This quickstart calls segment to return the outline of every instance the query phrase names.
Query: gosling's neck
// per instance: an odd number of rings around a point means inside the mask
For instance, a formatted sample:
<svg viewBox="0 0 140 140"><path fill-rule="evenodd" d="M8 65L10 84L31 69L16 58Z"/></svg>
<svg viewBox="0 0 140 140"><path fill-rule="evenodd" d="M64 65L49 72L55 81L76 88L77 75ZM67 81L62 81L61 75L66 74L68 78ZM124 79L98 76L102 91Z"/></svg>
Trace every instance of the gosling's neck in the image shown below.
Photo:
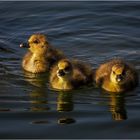
<svg viewBox="0 0 140 140"><path fill-rule="evenodd" d="M63 88L61 89L67 90L68 89L72 89L71 80L70 78L65 78L59 77L59 82L58 82L60 86L61 87Z"/></svg>
<svg viewBox="0 0 140 140"><path fill-rule="evenodd" d="M45 53L39 54L41 53L32 53L32 57L30 58L34 61L35 60L41 60L39 61L44 60L45 60Z"/></svg>
<svg viewBox="0 0 140 140"><path fill-rule="evenodd" d="M122 87L121 84L117 83L118 82L111 81L110 83L110 87L112 90L113 91L114 89L114 92L118 91L116 92L121 92L122 91Z"/></svg>

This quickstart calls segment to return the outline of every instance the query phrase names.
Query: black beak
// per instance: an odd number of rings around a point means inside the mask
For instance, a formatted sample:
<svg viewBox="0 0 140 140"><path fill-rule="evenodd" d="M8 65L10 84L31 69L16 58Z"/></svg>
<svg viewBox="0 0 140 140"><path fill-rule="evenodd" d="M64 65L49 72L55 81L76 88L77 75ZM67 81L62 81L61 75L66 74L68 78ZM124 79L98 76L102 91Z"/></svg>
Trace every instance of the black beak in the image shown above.
<svg viewBox="0 0 140 140"><path fill-rule="evenodd" d="M119 82L123 80L123 79L122 75L117 75L116 80Z"/></svg>
<svg viewBox="0 0 140 140"><path fill-rule="evenodd" d="M29 44L27 43L21 43L20 46L20 48L29 48Z"/></svg>
<svg viewBox="0 0 140 140"><path fill-rule="evenodd" d="M59 70L58 73L59 76L64 76L65 74L66 73L62 70Z"/></svg>

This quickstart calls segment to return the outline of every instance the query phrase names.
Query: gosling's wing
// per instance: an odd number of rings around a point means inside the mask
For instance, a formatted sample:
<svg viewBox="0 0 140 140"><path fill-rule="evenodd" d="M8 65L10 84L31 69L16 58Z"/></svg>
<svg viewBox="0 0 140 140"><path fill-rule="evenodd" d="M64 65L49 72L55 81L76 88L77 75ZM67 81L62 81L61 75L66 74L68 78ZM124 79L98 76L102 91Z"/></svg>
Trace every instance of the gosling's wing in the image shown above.
<svg viewBox="0 0 140 140"><path fill-rule="evenodd" d="M56 58L59 60L63 58L67 58L66 57L62 51L58 49L55 49L54 51L56 55Z"/></svg>
<svg viewBox="0 0 140 140"><path fill-rule="evenodd" d="M138 85L139 81L139 76L137 70L134 68L135 67L129 64L127 69L126 72L126 82L127 86L131 86L129 87L133 86L134 87ZM129 83L129 81L130 81L130 82Z"/></svg>
<svg viewBox="0 0 140 140"><path fill-rule="evenodd" d="M73 66L80 71L86 76L91 76L92 74L92 70L93 72L91 65L90 64L79 60L73 59L72 62Z"/></svg>
<svg viewBox="0 0 140 140"><path fill-rule="evenodd" d="M50 67L52 66L61 59L65 57L62 51L55 49L51 48L48 52L47 51L46 58L49 63Z"/></svg>
<svg viewBox="0 0 140 140"><path fill-rule="evenodd" d="M54 80L57 76L57 72L58 68L56 63L55 65L52 66L50 70L50 77L49 81L51 82L54 81Z"/></svg>
<svg viewBox="0 0 140 140"><path fill-rule="evenodd" d="M76 88L86 84L87 82L87 76L86 76L78 69L74 68L73 73L72 80L72 84L75 86L73 87L77 87Z"/></svg>
<svg viewBox="0 0 140 140"><path fill-rule="evenodd" d="M95 74L95 80L97 85L101 85L108 76L109 78L111 71L111 67L113 67L108 64L102 64L99 66L100 67L96 69Z"/></svg>

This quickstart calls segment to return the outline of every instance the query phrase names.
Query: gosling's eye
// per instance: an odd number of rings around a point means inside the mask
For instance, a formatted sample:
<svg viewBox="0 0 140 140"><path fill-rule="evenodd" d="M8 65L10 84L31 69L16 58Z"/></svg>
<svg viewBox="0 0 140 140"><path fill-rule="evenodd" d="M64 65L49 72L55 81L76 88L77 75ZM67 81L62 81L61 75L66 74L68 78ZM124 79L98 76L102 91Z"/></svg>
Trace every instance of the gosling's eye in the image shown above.
<svg viewBox="0 0 140 140"><path fill-rule="evenodd" d="M68 71L70 70L70 67L67 67L63 70Z"/></svg>
<svg viewBox="0 0 140 140"><path fill-rule="evenodd" d="M122 75L125 75L125 71L124 72L123 70Z"/></svg>
<svg viewBox="0 0 140 140"><path fill-rule="evenodd" d="M114 70L113 73L114 74L115 74Z"/></svg>
<svg viewBox="0 0 140 140"><path fill-rule="evenodd" d="M38 44L39 42L39 40L34 40L33 43Z"/></svg>

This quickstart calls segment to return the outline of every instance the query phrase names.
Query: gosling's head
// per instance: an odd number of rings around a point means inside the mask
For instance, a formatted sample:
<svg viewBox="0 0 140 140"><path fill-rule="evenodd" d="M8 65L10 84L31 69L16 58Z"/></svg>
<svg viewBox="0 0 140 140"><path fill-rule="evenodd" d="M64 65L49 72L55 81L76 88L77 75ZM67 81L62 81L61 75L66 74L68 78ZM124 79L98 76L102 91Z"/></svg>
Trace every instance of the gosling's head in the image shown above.
<svg viewBox="0 0 140 140"><path fill-rule="evenodd" d="M123 83L125 79L125 66L122 64L117 64L112 67L112 68L110 77L112 82L116 84L123 84Z"/></svg>
<svg viewBox="0 0 140 140"><path fill-rule="evenodd" d="M71 77L72 73L72 65L69 60L65 59L61 60L58 62L58 67L57 74L58 78L65 79L69 79Z"/></svg>
<svg viewBox="0 0 140 140"><path fill-rule="evenodd" d="M20 44L20 47L30 48L28 49L33 53L43 54L47 52L49 44L48 46L48 42L45 35L41 34L34 34L32 35L31 35L28 41L28 43L24 43Z"/></svg>

